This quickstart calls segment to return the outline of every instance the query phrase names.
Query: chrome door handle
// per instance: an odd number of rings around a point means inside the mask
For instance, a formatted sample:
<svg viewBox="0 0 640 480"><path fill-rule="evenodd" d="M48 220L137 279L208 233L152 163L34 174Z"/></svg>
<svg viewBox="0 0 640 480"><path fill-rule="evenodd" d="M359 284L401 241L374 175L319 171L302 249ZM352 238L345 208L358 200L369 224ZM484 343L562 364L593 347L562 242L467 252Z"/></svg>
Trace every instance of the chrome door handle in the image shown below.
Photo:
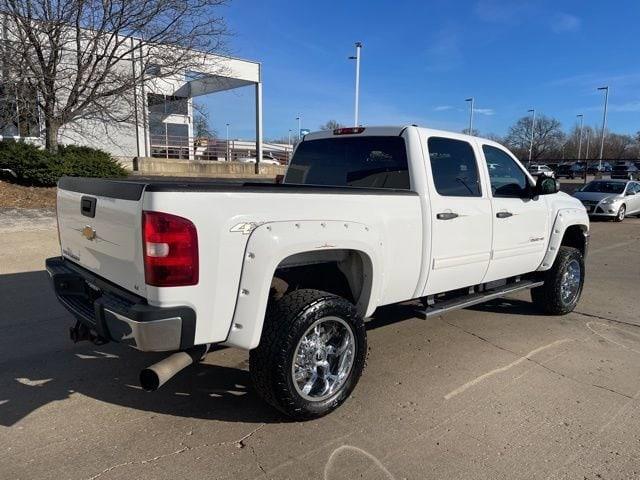
<svg viewBox="0 0 640 480"><path fill-rule="evenodd" d="M441 212L443 213L438 213L436 216L437 219L444 220L450 220L458 217L458 214L453 212Z"/></svg>
<svg viewBox="0 0 640 480"><path fill-rule="evenodd" d="M506 211L500 211L502 212L498 212L496 215L497 218L507 218L513 216L513 213Z"/></svg>

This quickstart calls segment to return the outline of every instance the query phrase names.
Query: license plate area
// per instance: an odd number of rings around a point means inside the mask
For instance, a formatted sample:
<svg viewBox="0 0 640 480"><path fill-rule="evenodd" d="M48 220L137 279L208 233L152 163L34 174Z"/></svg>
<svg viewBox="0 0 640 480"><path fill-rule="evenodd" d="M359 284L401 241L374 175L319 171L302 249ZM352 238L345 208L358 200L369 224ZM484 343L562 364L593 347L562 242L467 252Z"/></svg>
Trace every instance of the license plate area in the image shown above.
<svg viewBox="0 0 640 480"><path fill-rule="evenodd" d="M61 295L68 296L78 296L86 298L91 302L93 302L102 296L102 292L100 288L78 276L74 275L59 274L54 277L56 291Z"/></svg>

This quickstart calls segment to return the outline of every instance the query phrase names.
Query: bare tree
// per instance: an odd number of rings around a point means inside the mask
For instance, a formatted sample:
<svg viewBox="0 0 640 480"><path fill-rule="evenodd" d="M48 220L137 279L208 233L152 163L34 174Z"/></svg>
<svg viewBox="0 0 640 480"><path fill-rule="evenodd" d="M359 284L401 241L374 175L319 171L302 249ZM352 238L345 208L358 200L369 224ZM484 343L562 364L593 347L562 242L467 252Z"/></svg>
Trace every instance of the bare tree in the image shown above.
<svg viewBox="0 0 640 480"><path fill-rule="evenodd" d="M337 121L332 119L328 121L324 124L319 126L319 130L325 131L326 130L332 130L343 127L343 125Z"/></svg>
<svg viewBox="0 0 640 480"><path fill-rule="evenodd" d="M206 53L219 53L223 48L226 31L224 22L216 11L226 0L0 0L0 18L3 28L1 61L4 83L13 83L35 94L35 100L45 122L45 145L50 150L56 150L60 128L79 119L102 121L130 121L135 101L139 100L136 91L145 82L171 80L206 67L208 73L217 67L206 64Z"/></svg>
<svg viewBox="0 0 640 480"><path fill-rule="evenodd" d="M533 138L532 159L534 161L555 156L561 151L564 140L564 135L559 121L553 118L541 115L536 118ZM509 130L504 143L522 160L528 159L529 150L531 141L531 117L527 116L519 119Z"/></svg>
<svg viewBox="0 0 640 480"><path fill-rule="evenodd" d="M603 156L606 159L617 160L619 159L636 158L636 152L634 146L634 140L632 136L627 134L607 133L605 137L605 140Z"/></svg>
<svg viewBox="0 0 640 480"><path fill-rule="evenodd" d="M217 132L211 128L209 120L210 115L207 107L203 104L194 102L193 106L194 114L193 127L195 136L199 138L213 138L217 137Z"/></svg>

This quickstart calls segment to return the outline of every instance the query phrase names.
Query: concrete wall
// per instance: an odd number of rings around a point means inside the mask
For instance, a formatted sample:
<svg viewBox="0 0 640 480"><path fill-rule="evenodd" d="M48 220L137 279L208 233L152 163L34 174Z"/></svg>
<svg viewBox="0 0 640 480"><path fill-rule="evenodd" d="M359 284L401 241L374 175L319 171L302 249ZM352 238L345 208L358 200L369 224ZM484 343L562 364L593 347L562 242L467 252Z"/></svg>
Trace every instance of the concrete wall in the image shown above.
<svg viewBox="0 0 640 480"><path fill-rule="evenodd" d="M161 176L196 177L229 178L245 178L255 176L255 164L251 163L231 162L201 161L193 161L166 159L146 157L134 159L133 166L135 171L140 175ZM283 175L286 171L286 166L263 164L260 167L260 177L271 177L275 178L276 175Z"/></svg>

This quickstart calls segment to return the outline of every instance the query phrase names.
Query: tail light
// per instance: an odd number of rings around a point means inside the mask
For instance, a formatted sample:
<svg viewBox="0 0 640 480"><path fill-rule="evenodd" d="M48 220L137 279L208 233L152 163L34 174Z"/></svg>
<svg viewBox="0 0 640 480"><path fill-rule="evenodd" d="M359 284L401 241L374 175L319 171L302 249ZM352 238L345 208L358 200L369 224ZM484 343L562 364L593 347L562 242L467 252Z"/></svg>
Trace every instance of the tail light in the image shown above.
<svg viewBox="0 0 640 480"><path fill-rule="evenodd" d="M161 287L166 287L196 285L199 279L199 265L197 231L195 225L190 221L181 217L161 212L143 211L142 219L145 280L146 284Z"/></svg>
<svg viewBox="0 0 640 480"><path fill-rule="evenodd" d="M333 134L336 135L357 134L359 134L365 131L365 127L345 127L343 128L338 128L333 130Z"/></svg>

